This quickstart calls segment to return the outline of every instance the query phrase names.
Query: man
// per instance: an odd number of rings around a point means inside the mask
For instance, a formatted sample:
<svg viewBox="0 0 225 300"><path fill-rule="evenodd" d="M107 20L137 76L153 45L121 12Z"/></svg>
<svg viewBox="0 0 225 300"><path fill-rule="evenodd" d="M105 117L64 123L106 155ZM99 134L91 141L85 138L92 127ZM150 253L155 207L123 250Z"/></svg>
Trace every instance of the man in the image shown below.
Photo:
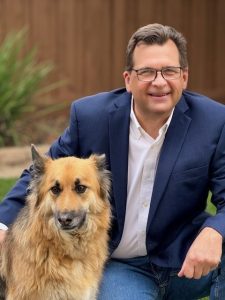
<svg viewBox="0 0 225 300"><path fill-rule="evenodd" d="M185 38L173 28L153 23L137 30L131 38L128 45L126 70L123 74L127 90L121 89L88 97L72 103L70 124L61 137L51 146L49 153L53 158L72 155L85 157L93 153L105 153L112 173L112 185L111 202L113 215L110 244L111 256L105 270L99 296L99 300L173 299L171 300L197 299L210 293L210 299L225 299L225 261L222 249L225 229L225 107L201 95L185 91L188 80L188 68ZM23 205L27 187L30 179L29 171L25 170L21 178L0 206L0 221L7 226L13 221L18 211ZM213 217L205 212L206 202L209 189L212 193L212 200L217 208L217 214Z"/></svg>

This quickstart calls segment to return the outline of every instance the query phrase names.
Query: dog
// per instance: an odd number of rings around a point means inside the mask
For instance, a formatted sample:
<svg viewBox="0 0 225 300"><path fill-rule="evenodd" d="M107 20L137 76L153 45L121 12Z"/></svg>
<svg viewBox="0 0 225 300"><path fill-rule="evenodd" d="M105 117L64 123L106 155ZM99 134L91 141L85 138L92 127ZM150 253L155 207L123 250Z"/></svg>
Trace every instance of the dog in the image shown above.
<svg viewBox="0 0 225 300"><path fill-rule="evenodd" d="M86 159L71 157L66 157L53 160L49 157L41 156L33 144L31 148L33 163L32 177L25 206L19 214L16 220L8 230L5 240L1 248L1 260L0 273L6 285L6 300L96 300L99 285L104 266L108 256L108 234L111 216L109 200L110 184L110 173L105 169L105 155L92 155Z"/></svg>

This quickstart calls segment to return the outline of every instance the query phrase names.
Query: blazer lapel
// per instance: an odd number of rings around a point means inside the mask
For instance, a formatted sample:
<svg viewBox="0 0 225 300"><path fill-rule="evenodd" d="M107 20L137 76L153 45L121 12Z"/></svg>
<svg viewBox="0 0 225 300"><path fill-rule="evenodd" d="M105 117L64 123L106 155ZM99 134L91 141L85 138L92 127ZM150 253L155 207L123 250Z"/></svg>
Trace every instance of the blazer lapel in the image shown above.
<svg viewBox="0 0 225 300"><path fill-rule="evenodd" d="M123 227L123 221L125 218L126 205L127 191L127 180L128 160L129 138L130 111L131 95L127 93L117 98L111 110L109 118L109 132L110 154L111 171L112 171L113 192L118 223L120 227L121 231Z"/></svg>
<svg viewBox="0 0 225 300"><path fill-rule="evenodd" d="M162 197L168 181L176 161L182 146L190 124L191 118L184 113L188 108L185 99L182 97L180 101L175 108L171 123L166 134L165 140L161 150L160 156L157 169L153 191L152 196L150 209L148 218L147 231L150 229L151 225L150 225L156 212L158 206L161 198Z"/></svg>

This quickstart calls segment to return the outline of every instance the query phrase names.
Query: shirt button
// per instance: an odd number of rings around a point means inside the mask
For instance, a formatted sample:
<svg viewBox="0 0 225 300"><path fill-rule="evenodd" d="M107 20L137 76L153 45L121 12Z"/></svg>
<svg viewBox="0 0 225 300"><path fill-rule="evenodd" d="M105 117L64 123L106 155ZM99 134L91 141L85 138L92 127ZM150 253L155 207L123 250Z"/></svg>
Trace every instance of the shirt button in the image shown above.
<svg viewBox="0 0 225 300"><path fill-rule="evenodd" d="M147 203L146 201L142 203L143 207L146 208L148 207L148 201Z"/></svg>

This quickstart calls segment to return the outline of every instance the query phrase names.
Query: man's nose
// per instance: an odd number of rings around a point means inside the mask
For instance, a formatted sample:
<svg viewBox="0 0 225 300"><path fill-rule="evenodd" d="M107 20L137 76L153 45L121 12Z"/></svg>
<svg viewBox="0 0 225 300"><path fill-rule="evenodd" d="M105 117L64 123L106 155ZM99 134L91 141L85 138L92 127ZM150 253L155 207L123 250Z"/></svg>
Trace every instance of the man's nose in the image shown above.
<svg viewBox="0 0 225 300"><path fill-rule="evenodd" d="M152 84L165 84L167 82L164 78L162 74L162 72L163 71L160 70L156 71L156 76L154 80L153 79Z"/></svg>

